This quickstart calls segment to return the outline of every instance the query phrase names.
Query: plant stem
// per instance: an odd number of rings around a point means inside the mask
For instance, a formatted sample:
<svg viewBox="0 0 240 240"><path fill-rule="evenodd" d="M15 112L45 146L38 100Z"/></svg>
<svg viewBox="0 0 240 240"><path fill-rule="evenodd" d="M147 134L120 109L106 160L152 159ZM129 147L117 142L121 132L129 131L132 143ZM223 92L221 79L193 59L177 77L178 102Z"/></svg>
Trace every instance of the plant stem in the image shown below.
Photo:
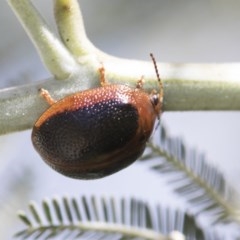
<svg viewBox="0 0 240 240"><path fill-rule="evenodd" d="M174 237L174 234L167 236L165 236L152 230L130 227L118 224L112 224L101 222L89 222L85 221L87 222L81 222L75 225L57 225L33 227L31 226L23 232L33 234L36 232L54 232L58 233L59 232L63 232L64 230L77 231L81 231L86 232L91 231L108 234L120 234L128 239L129 238L139 238L149 240L164 240L185 239L183 235L179 232L176 232L175 231L175 236L176 234L177 233L180 238ZM19 216L24 222L26 224L29 222L26 222L28 220L24 212L19 212Z"/></svg>
<svg viewBox="0 0 240 240"><path fill-rule="evenodd" d="M58 29L60 35L62 40L72 54L77 57L81 57L86 54L89 54L89 52L94 51L95 47L92 44L87 38L85 30L81 13L78 2L74 0L55 0L55 6L54 11Z"/></svg>
<svg viewBox="0 0 240 240"><path fill-rule="evenodd" d="M187 64L177 65L159 64L163 78L165 94L164 101L164 111L219 110L240 110L240 82L233 78L231 80L227 71L235 68L240 69L236 64ZM0 134L31 128L36 120L40 115L48 106L38 94L38 90L41 86L46 89L57 99L75 92L80 91L88 87L96 86L98 83L97 69L95 72L82 71L78 79L69 80L60 82L53 79L42 82L24 86L0 90ZM124 67L115 79L110 76L117 73L113 72L108 73L109 82L123 82L128 78L124 75ZM141 69L141 72L149 72L154 67L149 64L133 61L132 65L139 65L136 69ZM133 76L127 80L136 81L142 74L137 70ZM196 79L196 74L191 75L193 67L201 73L201 78ZM145 79L150 83L156 81L152 75L145 75ZM219 79L213 79L221 72L223 73ZM86 79L89 80L89 86L86 86ZM146 88L151 90L151 84Z"/></svg>
<svg viewBox="0 0 240 240"><path fill-rule="evenodd" d="M227 64L186 64L180 65L173 70L177 70L171 80L169 75L168 79L164 86L165 92L164 111L170 111L186 110L188 111L195 110L193 111L206 110L240 110L240 63L229 63Z"/></svg>
<svg viewBox="0 0 240 240"><path fill-rule="evenodd" d="M40 56L42 60L45 64L50 72L58 79L65 79L69 77L74 71L76 67L76 61L62 43L58 40L54 34L49 28L41 16L29 0L9 0L8 2L11 7L15 13L37 49ZM61 60L64 59L64 61Z"/></svg>

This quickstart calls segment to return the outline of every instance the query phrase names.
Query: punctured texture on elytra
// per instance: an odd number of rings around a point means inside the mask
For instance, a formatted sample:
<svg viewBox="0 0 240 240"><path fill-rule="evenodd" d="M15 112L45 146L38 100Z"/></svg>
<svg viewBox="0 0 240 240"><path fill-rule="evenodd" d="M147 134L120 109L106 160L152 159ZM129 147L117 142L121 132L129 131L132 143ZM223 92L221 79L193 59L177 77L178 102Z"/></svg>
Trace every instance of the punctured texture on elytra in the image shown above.
<svg viewBox="0 0 240 240"><path fill-rule="evenodd" d="M133 89L124 85L108 85L106 86L84 91L67 97L53 104L39 119L34 126L32 134L32 140L35 148L46 162L48 164L57 171L63 174L74 178L89 179L100 178L116 172L126 167L136 160L143 152L147 141L151 135L156 117L156 113L150 100L149 95L140 89Z"/></svg>

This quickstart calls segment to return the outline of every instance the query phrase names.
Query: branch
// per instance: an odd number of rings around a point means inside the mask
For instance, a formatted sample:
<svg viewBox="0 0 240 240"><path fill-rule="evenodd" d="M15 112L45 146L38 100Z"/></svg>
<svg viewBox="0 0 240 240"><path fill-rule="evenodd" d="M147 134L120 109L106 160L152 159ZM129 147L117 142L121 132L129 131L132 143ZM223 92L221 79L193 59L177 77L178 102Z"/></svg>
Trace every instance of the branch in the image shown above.
<svg viewBox="0 0 240 240"><path fill-rule="evenodd" d="M87 37L85 31L80 10L76 0L55 0L55 15L60 36L62 40L58 39L55 35L47 26L29 0L8 0L10 5L17 15L37 49L40 56L48 69L54 77L48 80L21 87L0 90L0 134L27 129L32 127L35 121L48 106L39 95L37 90L41 87L47 89L56 100L75 92L94 87L99 86L98 69L102 61L106 70L106 77L109 83L118 83L130 85L134 87L138 79L144 74L144 89L150 92L154 89L158 89L158 85L152 63L134 60L120 59L106 54L94 47ZM164 85L164 111L221 110L240 110L240 63L220 64L176 64L158 63L158 65ZM56 79L66 79L61 81Z"/></svg>
<svg viewBox="0 0 240 240"><path fill-rule="evenodd" d="M78 2L74 0L55 0L55 7L54 11L58 29L62 40L72 54L72 55L77 57L81 57L86 54L87 55L92 51L96 50L92 44L87 38L85 30L81 13L79 7Z"/></svg>
<svg viewBox="0 0 240 240"><path fill-rule="evenodd" d="M57 38L49 28L38 12L29 0L9 0L8 2L22 24L35 46L38 51L40 56L47 67L52 73L56 78L65 79L71 74L73 73L76 66L75 60L65 47ZM61 60L64 58L64 61Z"/></svg>

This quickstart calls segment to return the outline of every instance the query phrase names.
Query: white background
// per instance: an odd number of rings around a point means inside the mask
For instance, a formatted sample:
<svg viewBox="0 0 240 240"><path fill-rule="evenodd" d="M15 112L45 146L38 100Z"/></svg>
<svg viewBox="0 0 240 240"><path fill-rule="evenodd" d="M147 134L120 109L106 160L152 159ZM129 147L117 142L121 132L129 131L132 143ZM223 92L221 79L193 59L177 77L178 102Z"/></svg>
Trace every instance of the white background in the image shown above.
<svg viewBox="0 0 240 240"><path fill-rule="evenodd" d="M149 53L153 52L159 62L232 62L239 61L240 51L239 45L240 41L240 1L236 0L184 0L176 1L152 0L148 1L140 0L97 0L80 0L81 6L88 36L96 46L110 54L122 57L149 60ZM158 176L151 174L143 164L136 163L127 169L107 178L95 181L82 181L69 179L58 174L44 164L32 147L29 130L0 137L0 239L11 239L11 234L22 227L17 220L15 214L18 209L26 209L29 199L39 201L45 197L68 194L72 196L78 196L84 193L111 196L134 196L153 203L160 202L166 205L183 206L185 202L170 190ZM240 159L239 141L240 135L240 112L165 112L162 119L172 136L182 136L189 147L195 147L201 152L205 152L208 160L215 164L237 188L239 187ZM37 81L51 76L42 64L33 46L11 10L5 1L0 1L0 88ZM55 28L52 11L52 1L42 0L40 1L33 1L49 23L54 30ZM145 74L140 71L139 76Z"/></svg>

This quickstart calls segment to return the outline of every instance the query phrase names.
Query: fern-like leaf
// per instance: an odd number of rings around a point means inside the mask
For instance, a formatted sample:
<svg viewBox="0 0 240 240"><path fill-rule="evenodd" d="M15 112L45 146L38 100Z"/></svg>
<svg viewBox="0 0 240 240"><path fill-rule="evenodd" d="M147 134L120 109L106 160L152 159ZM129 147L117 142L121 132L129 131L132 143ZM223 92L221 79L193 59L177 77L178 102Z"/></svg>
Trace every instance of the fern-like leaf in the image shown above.
<svg viewBox="0 0 240 240"><path fill-rule="evenodd" d="M184 235L190 240L199 239L197 240L205 239L203 231L197 227L193 217L181 211L167 208L163 208L159 206L152 208L146 203L133 198L129 200L123 199L117 200L113 198L108 199L104 198L88 197L82 196L80 199L63 197L62 199L54 198L50 200L43 200L41 207L32 202L29 205L29 212L27 213L20 211L18 215L27 228L16 234L16 237L23 239L58 239L117 239L127 240L134 239L165 239L184 239Z"/></svg>
<svg viewBox="0 0 240 240"><path fill-rule="evenodd" d="M180 196L185 197L192 206L196 207L196 213L199 214L204 212L211 218L211 222L214 223L235 221L240 224L240 208L235 199L239 197L232 187L228 185L222 173L217 170L217 168L208 164L204 156L198 153L194 150L187 151L185 146L181 140L177 138L175 139L168 137L165 129L162 125L160 128L160 136L156 144L150 143L148 151L142 159L143 160L156 158L158 159L151 164L151 169L165 175L172 187Z"/></svg>

